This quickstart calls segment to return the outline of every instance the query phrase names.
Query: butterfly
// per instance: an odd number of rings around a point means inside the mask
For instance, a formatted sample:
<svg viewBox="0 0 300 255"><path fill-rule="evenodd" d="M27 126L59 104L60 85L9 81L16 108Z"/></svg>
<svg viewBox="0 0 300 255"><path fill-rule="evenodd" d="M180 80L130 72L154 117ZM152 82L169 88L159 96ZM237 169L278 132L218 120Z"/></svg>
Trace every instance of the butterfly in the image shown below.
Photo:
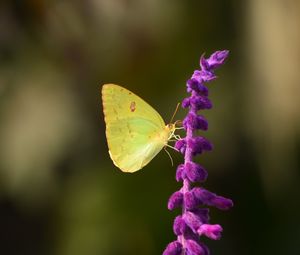
<svg viewBox="0 0 300 255"><path fill-rule="evenodd" d="M171 123L166 125L160 114L141 98L130 91L118 85L112 84L105 84L102 88L102 97L104 116L106 127L106 136L109 149L109 154L114 164L124 172L128 172L132 173L138 171L146 165L161 151L163 147L167 146L170 139L177 136L174 133L176 129L176 123Z"/></svg>

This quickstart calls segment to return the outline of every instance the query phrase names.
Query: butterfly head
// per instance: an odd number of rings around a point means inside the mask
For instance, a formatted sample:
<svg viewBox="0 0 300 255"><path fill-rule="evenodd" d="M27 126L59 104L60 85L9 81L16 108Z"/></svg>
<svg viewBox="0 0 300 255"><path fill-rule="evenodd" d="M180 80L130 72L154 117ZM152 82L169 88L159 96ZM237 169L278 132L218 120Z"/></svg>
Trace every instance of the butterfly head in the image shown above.
<svg viewBox="0 0 300 255"><path fill-rule="evenodd" d="M166 125L166 127L167 131L171 134L175 132L175 123L170 123Z"/></svg>
<svg viewBox="0 0 300 255"><path fill-rule="evenodd" d="M172 139L170 138L177 136L174 134L177 129L182 129L182 121L180 120L178 120L173 123L170 123L166 125L166 131L167 129L169 139Z"/></svg>

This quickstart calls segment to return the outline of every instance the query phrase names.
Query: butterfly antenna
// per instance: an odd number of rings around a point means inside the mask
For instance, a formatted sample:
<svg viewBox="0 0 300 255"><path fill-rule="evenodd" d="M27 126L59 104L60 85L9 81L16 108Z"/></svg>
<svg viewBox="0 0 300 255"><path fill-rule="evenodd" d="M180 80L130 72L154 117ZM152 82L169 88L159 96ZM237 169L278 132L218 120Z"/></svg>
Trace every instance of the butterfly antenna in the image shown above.
<svg viewBox="0 0 300 255"><path fill-rule="evenodd" d="M169 157L171 161L172 166L174 166L173 160L170 154L166 148L166 146L164 146L164 149L167 154Z"/></svg>
<svg viewBox="0 0 300 255"><path fill-rule="evenodd" d="M180 104L181 103L177 103L176 109L175 110L169 123L173 123L172 122L179 108Z"/></svg>

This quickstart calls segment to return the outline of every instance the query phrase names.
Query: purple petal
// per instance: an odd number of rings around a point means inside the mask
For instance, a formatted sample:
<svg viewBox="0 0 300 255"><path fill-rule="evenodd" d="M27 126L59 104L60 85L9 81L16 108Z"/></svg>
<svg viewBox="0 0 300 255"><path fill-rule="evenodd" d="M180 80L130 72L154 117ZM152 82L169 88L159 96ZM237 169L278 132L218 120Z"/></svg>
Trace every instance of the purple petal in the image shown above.
<svg viewBox="0 0 300 255"><path fill-rule="evenodd" d="M182 245L181 243L177 241L172 241L174 242L169 243L165 250L164 249L163 255L180 255L182 251Z"/></svg>
<svg viewBox="0 0 300 255"><path fill-rule="evenodd" d="M193 240L186 240L186 244L187 254L190 255L206 255L206 254L205 250L201 247L202 246L195 241Z"/></svg>
<svg viewBox="0 0 300 255"><path fill-rule="evenodd" d="M200 66L202 70L209 70L210 68L210 66L207 60L205 59L204 54L200 57Z"/></svg>
<svg viewBox="0 0 300 255"><path fill-rule="evenodd" d="M185 222L191 229L194 233L197 233L197 231L199 228L203 223L200 217L194 213L190 211L188 211L184 213L183 218Z"/></svg>
<svg viewBox="0 0 300 255"><path fill-rule="evenodd" d="M213 225L209 224L205 224L201 225L197 232L198 232L199 235L204 235L211 239L215 240L219 240L221 237L221 233L223 230L221 226L217 224Z"/></svg>
<svg viewBox="0 0 300 255"><path fill-rule="evenodd" d="M177 191L173 193L169 199L168 204L168 209L171 210L172 210L178 207L182 206L183 202L183 194L179 191Z"/></svg>
<svg viewBox="0 0 300 255"><path fill-rule="evenodd" d="M227 210L231 208L232 206L233 208L233 201L230 199L220 196L217 196L211 200L211 205L216 207L217 208L221 210Z"/></svg>
<svg viewBox="0 0 300 255"><path fill-rule="evenodd" d="M203 188L197 187L193 188L192 190L196 198L203 202L205 204L210 205L212 200L213 199L217 196L213 193Z"/></svg>
<svg viewBox="0 0 300 255"><path fill-rule="evenodd" d="M193 194L194 192L195 197L201 201L205 204L211 206L213 206L219 209L223 210L227 210L233 206L233 204L232 200L221 196L217 196L217 195L203 188L196 188L196 187L192 189Z"/></svg>
<svg viewBox="0 0 300 255"><path fill-rule="evenodd" d="M192 212L200 218L203 224L206 223L210 222L209 221L209 209L207 208L195 208L197 209L193 209Z"/></svg>

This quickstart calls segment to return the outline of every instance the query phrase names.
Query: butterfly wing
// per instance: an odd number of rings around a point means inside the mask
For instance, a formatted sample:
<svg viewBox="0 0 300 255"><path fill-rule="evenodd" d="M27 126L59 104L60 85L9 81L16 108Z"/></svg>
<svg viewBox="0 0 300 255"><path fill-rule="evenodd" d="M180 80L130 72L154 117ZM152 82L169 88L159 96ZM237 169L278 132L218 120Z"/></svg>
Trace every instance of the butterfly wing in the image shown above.
<svg viewBox="0 0 300 255"><path fill-rule="evenodd" d="M120 86L112 84L105 84L102 88L102 97L106 126L106 134L110 155L115 165L125 172L135 172L150 162L163 147L168 139L168 135L165 129L165 124L161 116L148 104L138 96L126 89Z"/></svg>

